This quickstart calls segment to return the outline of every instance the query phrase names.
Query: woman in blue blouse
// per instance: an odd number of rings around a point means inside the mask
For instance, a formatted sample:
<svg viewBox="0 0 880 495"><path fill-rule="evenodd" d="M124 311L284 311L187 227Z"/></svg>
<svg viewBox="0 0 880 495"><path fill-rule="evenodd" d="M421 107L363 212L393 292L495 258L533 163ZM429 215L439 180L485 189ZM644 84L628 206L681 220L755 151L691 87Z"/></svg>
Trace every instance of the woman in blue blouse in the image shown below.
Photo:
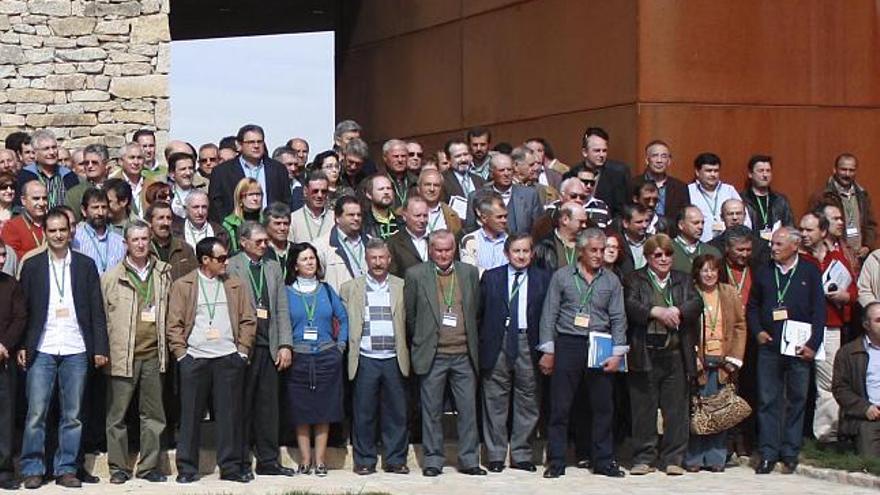
<svg viewBox="0 0 880 495"><path fill-rule="evenodd" d="M340 298L330 286L320 281L321 269L315 248L309 243L300 243L293 246L291 250L287 292L293 333L294 362L286 376L287 397L296 429L298 447L301 454L300 474L310 474L313 468L316 475L325 477L327 473L325 458L330 423L338 422L343 419L342 399L343 395L343 354L348 337L348 321L346 312ZM313 426L315 437L315 454L313 460L310 448L310 433Z"/></svg>

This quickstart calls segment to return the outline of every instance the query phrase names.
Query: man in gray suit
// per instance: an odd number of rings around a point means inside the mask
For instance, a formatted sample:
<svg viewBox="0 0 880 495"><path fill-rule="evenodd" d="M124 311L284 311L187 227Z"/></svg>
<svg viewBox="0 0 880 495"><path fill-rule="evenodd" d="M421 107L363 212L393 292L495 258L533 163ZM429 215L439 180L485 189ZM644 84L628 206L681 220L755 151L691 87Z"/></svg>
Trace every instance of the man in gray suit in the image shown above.
<svg viewBox="0 0 880 495"><path fill-rule="evenodd" d="M342 284L339 295L345 305L349 320L348 376L353 382L353 418L352 439L356 474L365 475L375 473L377 460L377 423L381 423L381 438L385 451L384 458L384 471L397 474L408 474L409 470L406 464L408 444L406 378L409 374L410 360L407 346L404 305L404 280L389 274L391 255L387 244L382 239L371 239L366 246L367 274Z"/></svg>
<svg viewBox="0 0 880 495"><path fill-rule="evenodd" d="M422 475L432 477L441 475L444 459L442 418L444 393L448 381L452 390L458 412L459 472L470 475L487 475L486 471L480 468L478 455L479 441L476 418L476 371L478 367L478 337L477 316L479 309L479 279L476 267L454 261L455 241L453 233L441 228L429 236L429 261L412 267L406 271L405 286L406 328L412 343L411 351L413 370L419 375L421 384L422 432L425 465Z"/></svg>
<svg viewBox="0 0 880 495"><path fill-rule="evenodd" d="M544 212L536 188L513 183L513 164L510 156L496 152L491 158L490 164L491 184L486 186L481 190L495 191L500 194L508 211L508 229L510 233L529 233L535 219ZM474 209L477 191L469 196L466 223L466 231L472 231L477 229L477 219Z"/></svg>
<svg viewBox="0 0 880 495"><path fill-rule="evenodd" d="M257 333L245 379L242 414L242 476L253 479L250 453L252 445L256 458L256 474L261 475L275 475L292 476L294 471L281 465L278 458L279 448L279 400L278 396L279 372L289 367L292 362L292 330L284 281L280 264L276 261L265 257L269 240L264 226L248 220L240 230L240 244L243 250L229 260L229 274L242 280L249 288L247 292L257 317Z"/></svg>

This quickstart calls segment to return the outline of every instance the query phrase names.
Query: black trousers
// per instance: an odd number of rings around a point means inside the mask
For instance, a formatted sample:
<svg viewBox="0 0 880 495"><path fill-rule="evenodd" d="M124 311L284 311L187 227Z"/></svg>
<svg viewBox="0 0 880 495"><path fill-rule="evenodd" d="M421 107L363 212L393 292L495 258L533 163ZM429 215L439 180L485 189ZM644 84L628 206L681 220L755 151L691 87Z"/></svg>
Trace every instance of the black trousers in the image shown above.
<svg viewBox="0 0 880 495"><path fill-rule="evenodd" d="M245 375L243 399L242 430L242 470L250 470L250 455L252 447L257 461L257 466L269 466L278 464L279 442L279 375L268 348L264 346L256 346Z"/></svg>
<svg viewBox="0 0 880 495"><path fill-rule="evenodd" d="M180 375L180 396L181 406L179 438L177 448L176 463L179 474L197 474L199 463L200 424L208 404L209 396L213 399L217 444L217 461L222 475L239 474L241 466L241 417L242 391L246 362L239 354L234 353L223 357L207 359L196 359L188 355L178 362Z"/></svg>
<svg viewBox="0 0 880 495"><path fill-rule="evenodd" d="M550 419L548 427L548 460L552 465L564 466L567 446L569 421L573 402L582 382L588 397L588 405L591 415L591 433L590 456L595 467L606 468L613 459L613 374L606 373L600 369L591 369L587 367L588 359L588 338L566 335L558 335L555 342L555 363L550 385L551 405Z"/></svg>
<svg viewBox="0 0 880 495"><path fill-rule="evenodd" d="M14 466L13 462L14 450L14 435L16 387L17 366L12 358L0 363L0 411L0 482L14 478Z"/></svg>
<svg viewBox="0 0 880 495"><path fill-rule="evenodd" d="M658 456L657 410L660 409L663 419L663 435L660 447L658 467L665 469L669 465L682 465L687 449L689 434L689 394L681 352L676 350L648 351L652 368L648 371L629 371L628 376L633 428L633 464L652 464Z"/></svg>
<svg viewBox="0 0 880 495"><path fill-rule="evenodd" d="M376 428L381 424L381 442L384 449L383 459L386 467L406 464L408 443L407 427L406 379L401 373L397 358L375 359L360 355L357 373L354 380L352 437L355 465L376 465L378 457ZM359 352L356 348L350 352Z"/></svg>

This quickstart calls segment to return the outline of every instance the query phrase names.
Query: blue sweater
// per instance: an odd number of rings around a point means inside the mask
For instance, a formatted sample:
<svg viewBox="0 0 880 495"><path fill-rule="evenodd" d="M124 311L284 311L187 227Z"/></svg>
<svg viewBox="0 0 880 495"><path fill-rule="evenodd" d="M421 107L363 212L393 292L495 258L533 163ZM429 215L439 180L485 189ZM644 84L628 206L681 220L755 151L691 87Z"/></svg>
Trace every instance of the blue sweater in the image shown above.
<svg viewBox="0 0 880 495"><path fill-rule="evenodd" d="M826 316L825 305L825 298L821 282L821 274L815 265L800 257L792 280L783 300L783 305L787 310L789 319L812 324L812 336L806 345L817 351L823 340ZM777 287L774 274L777 270L775 262L771 261L762 265L753 279L746 312L749 331L754 338L762 331L767 331L773 339L772 345L778 349L781 343L781 334L784 321L773 321L773 311L777 306ZM780 277L780 284L785 287L787 277Z"/></svg>
<svg viewBox="0 0 880 495"><path fill-rule="evenodd" d="M346 311L339 297L328 284L322 282L319 288L315 293L304 295L288 285L287 291L291 324L293 331L293 344L297 352L303 352L302 349L309 349L308 353L315 354L335 343L348 343L348 320ZM307 325L306 309L305 302L311 305L314 297L318 297L315 311L313 324L318 330L318 337L316 341L304 341L304 329ZM340 325L338 337L334 338L332 321L333 317L338 318Z"/></svg>

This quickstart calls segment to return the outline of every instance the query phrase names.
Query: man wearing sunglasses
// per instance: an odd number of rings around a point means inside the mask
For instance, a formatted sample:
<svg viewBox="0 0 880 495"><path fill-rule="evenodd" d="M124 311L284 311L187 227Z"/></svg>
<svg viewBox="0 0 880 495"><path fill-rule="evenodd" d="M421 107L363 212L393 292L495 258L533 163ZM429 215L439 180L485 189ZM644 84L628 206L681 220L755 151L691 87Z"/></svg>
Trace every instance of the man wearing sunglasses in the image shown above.
<svg viewBox="0 0 880 495"><path fill-rule="evenodd" d="M424 154L421 144L415 141L408 141L406 145L408 157L407 162L407 168L410 173L417 176L420 173L422 166Z"/></svg>
<svg viewBox="0 0 880 495"><path fill-rule="evenodd" d="M315 239L322 237L329 233L335 222L334 210L328 208L329 180L323 171L317 170L309 173L306 179L304 190L305 205L292 213L290 217L290 227L289 240L295 243L309 242L313 244Z"/></svg>
<svg viewBox="0 0 880 495"><path fill-rule="evenodd" d="M68 191L65 198L65 204L75 212L78 221L83 221L83 216L80 209L83 196L86 190L93 188L102 189L103 183L107 180L109 170L107 164L109 157L109 152L106 146L99 144L89 144L83 151L83 158L82 162L86 181L78 184Z"/></svg>
<svg viewBox="0 0 880 495"><path fill-rule="evenodd" d="M229 260L229 274L246 283L248 298L257 319L255 344L250 355L250 361L245 375L242 418L241 475L253 480L251 450L256 458L256 473L261 476L272 475L293 476L294 471L281 465L278 458L279 448L279 374L289 367L292 361L292 332L282 268L278 262L265 258L269 241L268 233L262 225L248 221L243 224L240 233L240 244L243 250Z"/></svg>
<svg viewBox="0 0 880 495"><path fill-rule="evenodd" d="M219 163L219 148L213 143L206 143L199 147L198 154L198 167L197 174L207 181L209 181L213 170Z"/></svg>
<svg viewBox="0 0 880 495"><path fill-rule="evenodd" d="M601 228L607 227L612 221L612 213L608 203L594 196L598 179L596 170L588 168L584 168L577 171L576 177L580 180L584 187L586 196L583 200L584 206L590 221Z"/></svg>

